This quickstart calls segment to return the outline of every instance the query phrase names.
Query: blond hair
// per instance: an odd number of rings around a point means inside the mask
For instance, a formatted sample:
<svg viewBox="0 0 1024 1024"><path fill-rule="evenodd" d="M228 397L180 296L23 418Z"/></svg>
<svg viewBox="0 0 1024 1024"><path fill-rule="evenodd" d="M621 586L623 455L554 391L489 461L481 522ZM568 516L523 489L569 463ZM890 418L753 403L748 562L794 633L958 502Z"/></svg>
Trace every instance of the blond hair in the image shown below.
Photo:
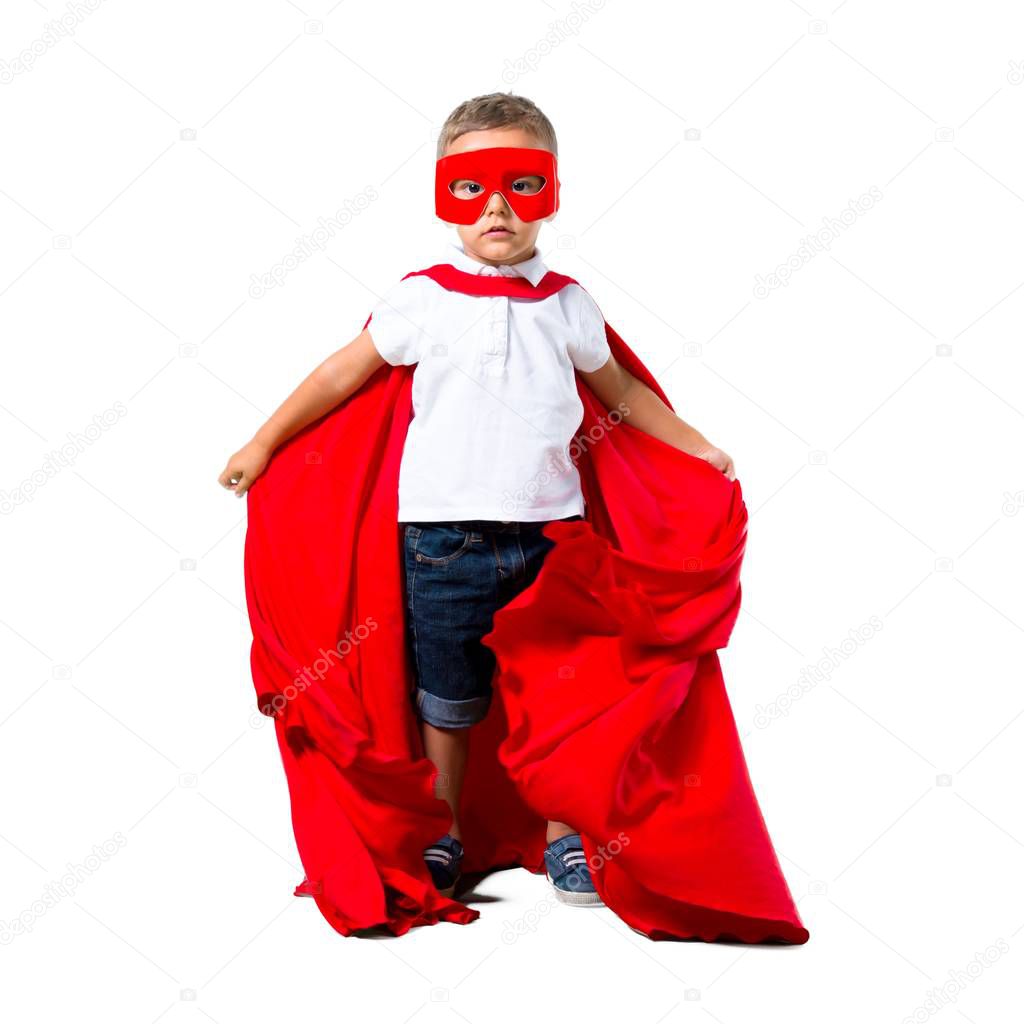
<svg viewBox="0 0 1024 1024"><path fill-rule="evenodd" d="M437 143L437 159L443 157L448 148L458 137L469 132L499 128L517 127L534 135L543 146L557 155L557 142L554 129L550 121L532 101L524 97L499 92L476 97L465 101L454 109L443 124Z"/></svg>

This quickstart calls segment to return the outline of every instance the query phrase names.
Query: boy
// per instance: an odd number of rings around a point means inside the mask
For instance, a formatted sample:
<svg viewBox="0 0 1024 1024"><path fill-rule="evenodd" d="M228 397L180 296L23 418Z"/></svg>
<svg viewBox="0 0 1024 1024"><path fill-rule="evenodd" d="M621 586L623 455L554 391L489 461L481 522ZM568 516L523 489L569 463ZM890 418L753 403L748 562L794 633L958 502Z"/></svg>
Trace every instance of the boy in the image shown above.
<svg viewBox="0 0 1024 1024"><path fill-rule="evenodd" d="M541 225L557 208L556 137L550 122L530 100L500 92L463 102L446 120L438 141L438 209L454 222L461 245L446 253L444 262L470 274L521 278L529 287L522 298L446 291L424 276L406 277L385 296L358 337L315 369L246 446L230 458L218 481L240 497L252 486L279 445L353 394L384 365L415 365L412 418L401 460L398 520L404 527L404 576L409 644L415 668L415 700L425 753L446 783L440 790L453 815L450 830L423 852L435 885L445 896L453 893L463 855L460 809L470 728L484 720L490 705L494 655L480 640L490 631L495 612L532 584L553 544L540 530L547 522L583 520L586 511L578 473L567 452L584 414L574 379L576 372L608 408L627 408L631 426L707 462L734 481L733 460L670 410L657 395L616 361L607 343L603 316L590 296L574 283L542 298L528 295L548 274L536 244ZM572 905L600 905L577 829L570 822L548 821L544 862L557 899Z"/></svg>

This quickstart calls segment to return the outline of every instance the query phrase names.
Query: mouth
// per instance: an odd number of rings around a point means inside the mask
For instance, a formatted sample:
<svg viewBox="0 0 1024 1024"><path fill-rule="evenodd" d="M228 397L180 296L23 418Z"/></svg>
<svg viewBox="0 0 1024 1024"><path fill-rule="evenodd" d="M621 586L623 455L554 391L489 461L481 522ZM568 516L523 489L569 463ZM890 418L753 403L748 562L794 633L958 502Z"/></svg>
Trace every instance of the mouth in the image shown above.
<svg viewBox="0 0 1024 1024"><path fill-rule="evenodd" d="M483 233L485 237L499 238L511 236L513 232L505 227L495 225Z"/></svg>

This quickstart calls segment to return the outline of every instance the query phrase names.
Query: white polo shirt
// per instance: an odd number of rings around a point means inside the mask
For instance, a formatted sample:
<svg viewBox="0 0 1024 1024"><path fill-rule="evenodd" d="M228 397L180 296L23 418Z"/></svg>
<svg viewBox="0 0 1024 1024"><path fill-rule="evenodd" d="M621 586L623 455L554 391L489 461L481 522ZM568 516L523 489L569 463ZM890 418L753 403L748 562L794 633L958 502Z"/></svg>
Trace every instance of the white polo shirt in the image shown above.
<svg viewBox="0 0 1024 1024"><path fill-rule="evenodd" d="M534 299L468 295L447 290L422 274L398 282L373 309L368 329L377 351L390 365L415 364L412 387L413 412L400 467L398 520L402 522L474 519L533 522L585 513L578 471L568 449L582 420L583 408L576 386L574 368L589 373L602 367L611 355L602 314L593 299L578 285L568 285L546 298ZM448 246L441 261L473 274L522 276L535 287L548 271L539 253L519 265L494 267L474 261L457 245Z"/></svg>

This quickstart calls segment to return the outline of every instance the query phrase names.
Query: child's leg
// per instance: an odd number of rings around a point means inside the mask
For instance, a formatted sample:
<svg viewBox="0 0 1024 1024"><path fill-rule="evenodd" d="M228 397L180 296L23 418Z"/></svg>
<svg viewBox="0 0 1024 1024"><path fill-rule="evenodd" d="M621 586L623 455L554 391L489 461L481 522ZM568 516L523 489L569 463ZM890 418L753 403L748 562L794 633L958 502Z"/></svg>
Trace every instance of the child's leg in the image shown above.
<svg viewBox="0 0 1024 1024"><path fill-rule="evenodd" d="M546 555L553 545L537 528L540 524L532 524L520 532L520 545L524 558L524 574L518 589L523 589L534 582ZM546 842L551 843L565 836L575 834L578 830L570 824L557 821L547 821ZM566 521L579 520L584 517L576 515L567 517Z"/></svg>
<svg viewBox="0 0 1024 1024"><path fill-rule="evenodd" d="M461 842L462 838L459 817L459 805L465 772L468 749L469 727L451 728L437 727L423 720L421 724L425 754L438 770L439 774L436 781L436 795L448 803L452 811L452 824L448 832Z"/></svg>
<svg viewBox="0 0 1024 1024"><path fill-rule="evenodd" d="M405 561L408 617L417 676L416 705L420 716L425 755L438 768L437 796L449 803L453 818L450 834L461 841L459 808L468 751L469 727L485 717L491 699L489 679L494 667L493 653L478 642L493 626L493 613L534 582L552 542L539 533L542 523L486 524L474 521L453 529L453 524L414 524L405 529ZM578 831L568 823L550 821L547 825L547 843Z"/></svg>
<svg viewBox="0 0 1024 1024"><path fill-rule="evenodd" d="M426 722L421 722L425 754L438 770L436 795L447 802L452 809L453 821L449 833L457 839L462 840L459 818L459 803L463 784L468 748L468 728L451 729L434 726ZM579 830L563 822L547 821L546 842L549 843Z"/></svg>
<svg viewBox="0 0 1024 1024"><path fill-rule="evenodd" d="M550 844L556 840L565 836L576 833L577 829L565 823L553 821L547 821L546 842Z"/></svg>
<svg viewBox="0 0 1024 1024"><path fill-rule="evenodd" d="M450 805L453 820L448 834L462 842L459 806L468 755L469 727L485 718L492 698L491 679L495 665L492 651L482 646L479 639L491 629L499 598L492 547L482 530L473 528L474 524L436 523L407 524L404 533L404 547L407 617L415 674L414 704L420 721L425 754L438 770L435 794Z"/></svg>

